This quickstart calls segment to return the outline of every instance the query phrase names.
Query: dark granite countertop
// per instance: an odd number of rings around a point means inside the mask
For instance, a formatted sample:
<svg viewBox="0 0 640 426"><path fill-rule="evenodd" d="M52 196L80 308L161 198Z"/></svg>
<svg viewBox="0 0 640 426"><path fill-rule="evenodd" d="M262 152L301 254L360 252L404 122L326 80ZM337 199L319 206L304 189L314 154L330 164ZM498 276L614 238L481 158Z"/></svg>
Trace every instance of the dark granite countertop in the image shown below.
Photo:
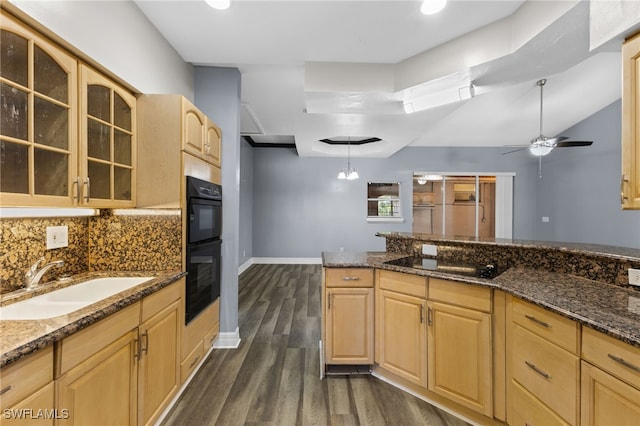
<svg viewBox="0 0 640 426"><path fill-rule="evenodd" d="M636 261L640 261L640 249L596 244L547 241L527 240L496 238L466 237L458 236L442 236L431 234L410 233L396 232L378 232L375 236L420 241L428 241L444 243L461 243L465 244L469 243L481 245L490 245L508 247L515 247L545 250L551 249L556 251L591 256L597 256Z"/></svg>
<svg viewBox="0 0 640 426"><path fill-rule="evenodd" d="M32 294L21 291L14 292L3 296L0 304L4 305L53 290L82 282L94 278L131 276L151 276L155 278L69 314L47 319L35 320L0 320L0 368L12 363L25 356L76 332L167 286L186 274L180 271L153 271L135 272L119 271L117 272L89 272L76 275L70 280L63 283L59 282L44 283Z"/></svg>
<svg viewBox="0 0 640 426"><path fill-rule="evenodd" d="M545 308L635 346L640 347L640 291L575 276L519 266L507 269L494 279L486 279L384 264L384 262L407 256L407 254L378 252L363 252L361 253L322 253L323 266L337 268L360 267L369 267L457 281L498 289Z"/></svg>

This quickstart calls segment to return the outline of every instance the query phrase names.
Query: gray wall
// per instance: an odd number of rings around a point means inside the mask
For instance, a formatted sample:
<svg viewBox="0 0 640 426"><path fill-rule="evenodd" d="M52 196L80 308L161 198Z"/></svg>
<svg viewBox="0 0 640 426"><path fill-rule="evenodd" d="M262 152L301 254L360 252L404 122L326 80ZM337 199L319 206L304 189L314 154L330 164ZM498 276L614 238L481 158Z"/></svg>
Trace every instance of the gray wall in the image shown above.
<svg viewBox="0 0 640 426"><path fill-rule="evenodd" d="M240 225L239 234L239 264L242 265L253 257L253 216L254 212L253 195L254 194L253 185L254 180L253 173L253 149L248 142L241 140L240 177L240 202L239 221Z"/></svg>
<svg viewBox="0 0 640 426"><path fill-rule="evenodd" d="M542 178L538 178L538 161L525 151L503 156L504 148L406 148L387 159L353 159L352 163L362 178L351 182L336 180L337 172L347 164L343 158L300 158L292 149L258 148L253 150L254 183L253 257L318 258L322 251L340 251L384 250L384 240L374 235L380 231L411 231L411 177L413 171L472 172L515 172L514 187L514 238L521 239L594 243L626 247L640 248L640 211L621 211L619 204L620 164L620 105L618 101L561 134L576 140L594 140L592 147L556 149L542 160ZM398 181L402 183L402 210L405 222L401 224L366 223L366 181ZM542 215L550 218L549 223L542 223Z"/></svg>
<svg viewBox="0 0 640 426"><path fill-rule="evenodd" d="M346 166L346 158L301 158L291 149L254 148L254 174L253 257L297 257L318 258L322 251L349 251L384 250L384 239L374 236L379 231L399 231L410 232L412 228L412 171L455 172L515 172L515 235L521 238L533 238L535 234L534 220L535 214L536 169L534 161L527 155L502 156L505 149L497 148L404 148L388 159L352 159L352 165L359 171L360 179L353 181L341 181L336 178L338 171ZM366 190L368 181L401 182L401 207L405 223L366 223Z"/></svg>
<svg viewBox="0 0 640 426"><path fill-rule="evenodd" d="M623 211L620 207L621 147L621 102L617 101L589 118L562 133L574 140L591 140L595 142L591 147L557 149L547 157L543 158L542 173L537 192L537 220L536 233L540 239L604 244L640 248L640 211ZM549 217L549 223L541 223L542 216Z"/></svg>
<svg viewBox="0 0 640 426"><path fill-rule="evenodd" d="M218 125L222 131L222 156L223 160L222 171L223 201L222 267L222 278L220 312L220 331L226 333L235 332L238 325L238 285L240 210L240 108L241 76L239 70L235 68L207 67L195 67L195 105Z"/></svg>

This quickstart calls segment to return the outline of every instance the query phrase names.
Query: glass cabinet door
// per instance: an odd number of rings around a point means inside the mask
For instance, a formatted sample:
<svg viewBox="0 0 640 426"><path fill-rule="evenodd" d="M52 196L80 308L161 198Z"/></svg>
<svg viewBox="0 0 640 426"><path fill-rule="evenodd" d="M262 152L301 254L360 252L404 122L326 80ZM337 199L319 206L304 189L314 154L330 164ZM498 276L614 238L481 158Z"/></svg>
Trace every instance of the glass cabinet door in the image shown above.
<svg viewBox="0 0 640 426"><path fill-rule="evenodd" d="M2 11L0 42L0 191L2 195L3 205L72 205L74 193L72 186L77 169L76 147L77 143L76 101L77 97L77 61L16 21Z"/></svg>
<svg viewBox="0 0 640 426"><path fill-rule="evenodd" d="M81 96L81 157L80 161L82 193L82 203L98 207L134 206L135 201L134 195L135 181L134 165L135 149L135 98L113 82L83 65L80 70L82 91Z"/></svg>

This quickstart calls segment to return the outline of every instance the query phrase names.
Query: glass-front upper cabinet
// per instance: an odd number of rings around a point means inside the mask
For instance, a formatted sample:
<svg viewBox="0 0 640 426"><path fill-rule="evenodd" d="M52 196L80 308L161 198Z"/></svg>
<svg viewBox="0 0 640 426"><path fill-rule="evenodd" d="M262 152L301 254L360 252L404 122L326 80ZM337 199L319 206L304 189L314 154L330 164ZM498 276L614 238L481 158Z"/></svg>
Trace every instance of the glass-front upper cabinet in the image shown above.
<svg viewBox="0 0 640 426"><path fill-rule="evenodd" d="M81 203L88 206L99 207L130 207L135 205L135 159L136 151L135 112L136 98L113 81L81 64L80 71L81 90L80 97L80 171Z"/></svg>
<svg viewBox="0 0 640 426"><path fill-rule="evenodd" d="M73 186L77 171L77 63L75 59L1 10L0 29L0 180L1 202L3 206L69 206L74 204L75 190Z"/></svg>

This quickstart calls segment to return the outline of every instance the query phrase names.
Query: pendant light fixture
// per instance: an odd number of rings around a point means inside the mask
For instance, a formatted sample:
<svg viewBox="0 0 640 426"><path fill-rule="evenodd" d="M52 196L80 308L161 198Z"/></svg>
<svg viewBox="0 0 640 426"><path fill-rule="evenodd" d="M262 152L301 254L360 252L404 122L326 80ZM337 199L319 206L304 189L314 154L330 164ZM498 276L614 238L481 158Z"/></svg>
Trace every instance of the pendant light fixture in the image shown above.
<svg viewBox="0 0 640 426"><path fill-rule="evenodd" d="M343 180L354 180L359 178L359 176L355 168L352 168L350 164L350 139L349 137L347 141L348 153L348 159L347 168L340 171L338 175L338 179Z"/></svg>

